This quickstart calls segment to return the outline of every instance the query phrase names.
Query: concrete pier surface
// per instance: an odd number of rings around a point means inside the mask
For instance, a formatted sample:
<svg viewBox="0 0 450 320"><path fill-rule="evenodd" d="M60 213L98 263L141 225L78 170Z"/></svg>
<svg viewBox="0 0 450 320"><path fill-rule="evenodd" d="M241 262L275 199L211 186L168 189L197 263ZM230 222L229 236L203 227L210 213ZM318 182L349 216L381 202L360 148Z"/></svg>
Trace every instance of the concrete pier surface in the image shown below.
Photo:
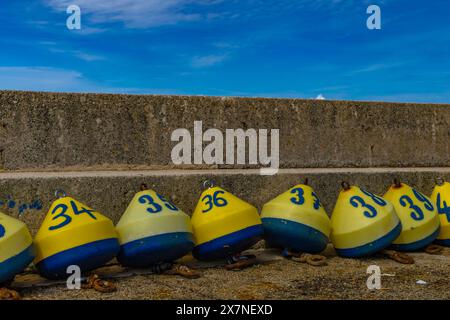
<svg viewBox="0 0 450 320"><path fill-rule="evenodd" d="M202 182L210 178L218 185L261 209L264 203L307 178L330 215L344 179L380 195L386 192L395 177L429 195L439 177L450 181L450 105L308 100L186 96L86 94L0 91L0 210L25 221L34 235L55 197L55 189L62 189L69 195L97 210L117 222L142 182L169 197L186 213L192 213L202 190ZM150 275L118 280L119 292L103 295L90 291L89 295L60 286L23 291L26 298L99 298L146 298L267 299L271 298L294 299L328 298L399 299L449 299L450 254L447 248L439 257L415 252L416 264L412 266L401 265L381 257L357 260L339 258L330 250L328 267L318 268L281 259L237 273L217 269L206 269L201 280L186 280L178 277ZM171 132L184 127L193 134L194 121L202 121L203 129L279 129L280 154L280 171L274 176L260 176L259 165L174 165L171 159L171 149L177 144L171 140ZM365 282L367 278L366 269L371 263L382 266L384 290L374 292L368 291ZM417 285L416 280L424 280L428 285Z"/></svg>

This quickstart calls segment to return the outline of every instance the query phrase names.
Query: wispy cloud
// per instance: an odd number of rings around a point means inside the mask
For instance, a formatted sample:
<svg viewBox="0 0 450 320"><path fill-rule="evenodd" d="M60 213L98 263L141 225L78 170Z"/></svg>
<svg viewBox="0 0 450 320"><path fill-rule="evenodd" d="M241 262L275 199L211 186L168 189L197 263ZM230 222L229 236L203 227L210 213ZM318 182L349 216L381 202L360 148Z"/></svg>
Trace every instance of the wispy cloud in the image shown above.
<svg viewBox="0 0 450 320"><path fill-rule="evenodd" d="M228 54L216 55L212 54L214 55L196 56L194 57L191 62L191 66L195 68L199 68L210 67L221 63L228 58Z"/></svg>
<svg viewBox="0 0 450 320"><path fill-rule="evenodd" d="M392 64L384 63L377 63L379 64L374 64L358 69L354 70L349 74L359 74L364 73L373 72L390 69L402 66L405 63L390 63Z"/></svg>
<svg viewBox="0 0 450 320"><path fill-rule="evenodd" d="M95 86L84 78L83 75L77 71L44 67L35 67L21 66L5 67L0 67L0 89L19 90L48 91L76 91L83 87Z"/></svg>
<svg viewBox="0 0 450 320"><path fill-rule="evenodd" d="M79 50L63 49L61 49L61 44L55 43L57 42L45 41L41 41L40 44L44 46L48 47L48 50L53 53L63 54L73 56L79 59L89 62L93 61L106 60L104 56L93 54Z"/></svg>
<svg viewBox="0 0 450 320"><path fill-rule="evenodd" d="M121 22L131 28L145 28L157 26L175 24L180 22L193 21L198 20L202 18L209 19L214 12L194 11L192 7L187 10L188 5L200 6L202 7L219 3L222 0L112 0L104 1L100 0L96 1L88 0L77 0L76 3L81 9L82 14L88 14L92 22L104 23ZM73 0L44 0L46 4L52 7L56 10L65 10L67 6L74 3Z"/></svg>

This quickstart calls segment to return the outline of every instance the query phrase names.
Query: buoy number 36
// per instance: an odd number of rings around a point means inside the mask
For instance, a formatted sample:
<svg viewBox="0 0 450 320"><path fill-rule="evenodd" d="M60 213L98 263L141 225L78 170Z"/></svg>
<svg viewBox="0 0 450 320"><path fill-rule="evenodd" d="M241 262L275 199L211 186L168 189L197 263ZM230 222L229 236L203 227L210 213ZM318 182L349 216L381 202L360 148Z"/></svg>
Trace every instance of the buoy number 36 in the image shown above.
<svg viewBox="0 0 450 320"><path fill-rule="evenodd" d="M208 208L202 210L203 213L209 212L214 206L219 207L223 207L227 205L228 203L226 199L218 195L225 194L225 192L221 190L220 190L213 192L213 195L205 195L201 200L207 207Z"/></svg>

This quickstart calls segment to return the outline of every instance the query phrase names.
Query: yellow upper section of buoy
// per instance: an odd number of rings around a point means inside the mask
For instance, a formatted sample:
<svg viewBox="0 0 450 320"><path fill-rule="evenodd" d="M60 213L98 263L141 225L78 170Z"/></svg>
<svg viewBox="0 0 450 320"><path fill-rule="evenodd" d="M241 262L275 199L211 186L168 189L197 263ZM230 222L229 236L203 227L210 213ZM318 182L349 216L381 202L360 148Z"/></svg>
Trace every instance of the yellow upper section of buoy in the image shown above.
<svg viewBox="0 0 450 320"><path fill-rule="evenodd" d="M32 238L30 234L26 225L21 221L13 218L1 212L0 213L0 263L13 257L19 254L26 249L32 244Z"/></svg>
<svg viewBox="0 0 450 320"><path fill-rule="evenodd" d="M392 242L395 244L407 244L419 241L433 234L439 227L439 221L437 213L434 206L429 198L406 184L400 183L397 185L393 184L383 197L385 199L391 202L394 206L396 212L399 217L402 224L402 231L399 237Z"/></svg>
<svg viewBox="0 0 450 320"><path fill-rule="evenodd" d="M178 232L185 232L192 233L192 229L189 216L181 210L174 204L163 196L150 189L139 192L135 195L122 216L116 227L119 234L120 243L123 244L136 240L156 235Z"/></svg>
<svg viewBox="0 0 450 320"><path fill-rule="evenodd" d="M36 263L48 257L63 251L71 249L91 242L113 238L117 238L117 233L111 220L107 218L98 212L70 197L62 197L53 202L35 238L35 242L37 251Z"/></svg>
<svg viewBox="0 0 450 320"><path fill-rule="evenodd" d="M212 187L207 189L202 193L191 219L195 239L197 245L207 242L243 229L249 227L261 224L261 220L256 208L225 190L219 187Z"/></svg>
<svg viewBox="0 0 450 320"><path fill-rule="evenodd" d="M386 235L398 225L399 220L391 203L372 193L362 189L357 186L349 186L347 190L341 190L331 217L331 233L330 238L337 249L344 249L355 248L379 239Z"/></svg>
<svg viewBox="0 0 450 320"><path fill-rule="evenodd" d="M441 185L436 185L431 195L431 199L433 204L435 204L440 219L441 229L440 233L437 239L442 240L450 240L450 182L445 182Z"/></svg>
<svg viewBox="0 0 450 320"><path fill-rule="evenodd" d="M309 226L322 232L324 235L329 236L330 232L330 220L318 197L314 191L310 186L304 184L300 184L293 187L265 204L262 210L261 218L274 218L292 221Z"/></svg>

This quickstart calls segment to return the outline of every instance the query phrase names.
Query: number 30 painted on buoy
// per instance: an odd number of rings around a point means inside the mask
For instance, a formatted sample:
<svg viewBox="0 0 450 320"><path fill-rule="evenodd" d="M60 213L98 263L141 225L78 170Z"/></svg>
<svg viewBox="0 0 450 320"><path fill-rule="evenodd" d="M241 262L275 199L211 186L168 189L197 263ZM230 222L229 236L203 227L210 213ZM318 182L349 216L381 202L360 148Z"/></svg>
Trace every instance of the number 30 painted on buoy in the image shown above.
<svg viewBox="0 0 450 320"><path fill-rule="evenodd" d="M4 237L4 236L6 232L6 231L3 225L1 223L0 225L0 238Z"/></svg>
<svg viewBox="0 0 450 320"><path fill-rule="evenodd" d="M219 190L215 192L214 192L213 196L209 195L207 195L201 199L203 202L206 198L208 200L204 203L210 207L205 210L202 210L203 213L209 212L213 207L214 205L218 207L222 207L227 205L229 203L222 197L218 197L219 194L223 194L226 192Z"/></svg>

